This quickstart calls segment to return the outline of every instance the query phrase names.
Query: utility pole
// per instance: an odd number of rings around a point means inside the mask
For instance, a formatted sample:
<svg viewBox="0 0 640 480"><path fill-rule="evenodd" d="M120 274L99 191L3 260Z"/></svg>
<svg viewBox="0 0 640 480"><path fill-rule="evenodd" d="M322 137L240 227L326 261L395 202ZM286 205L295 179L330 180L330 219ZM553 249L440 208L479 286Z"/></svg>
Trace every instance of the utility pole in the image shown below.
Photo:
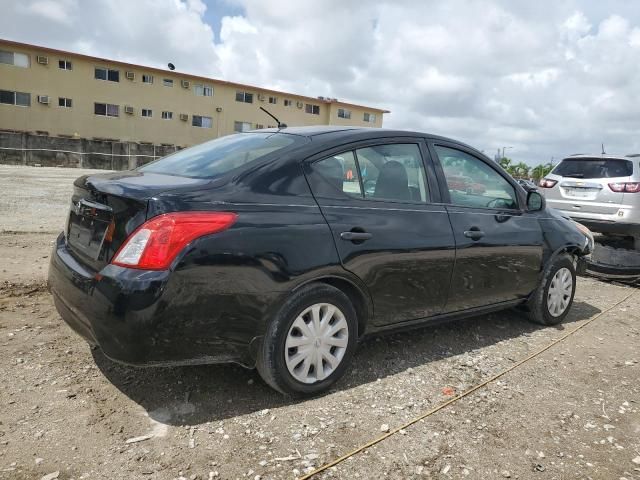
<svg viewBox="0 0 640 480"><path fill-rule="evenodd" d="M503 146L502 149L502 157L500 158L505 158L505 150L507 149L511 149L514 147L510 146Z"/></svg>

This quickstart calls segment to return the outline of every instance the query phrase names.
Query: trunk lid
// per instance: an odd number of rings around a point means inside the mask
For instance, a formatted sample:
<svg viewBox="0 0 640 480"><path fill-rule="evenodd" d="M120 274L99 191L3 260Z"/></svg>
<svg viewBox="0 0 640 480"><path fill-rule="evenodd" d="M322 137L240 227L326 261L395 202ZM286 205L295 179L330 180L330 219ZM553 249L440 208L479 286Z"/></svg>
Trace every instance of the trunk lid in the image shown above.
<svg viewBox="0 0 640 480"><path fill-rule="evenodd" d="M89 175L78 178L74 183L74 187L65 235L68 247L79 260L98 271L108 264L121 245L134 230L146 221L149 210L149 203L156 196L165 192L180 189L197 189L209 184L208 180L134 171L107 174Z"/></svg>

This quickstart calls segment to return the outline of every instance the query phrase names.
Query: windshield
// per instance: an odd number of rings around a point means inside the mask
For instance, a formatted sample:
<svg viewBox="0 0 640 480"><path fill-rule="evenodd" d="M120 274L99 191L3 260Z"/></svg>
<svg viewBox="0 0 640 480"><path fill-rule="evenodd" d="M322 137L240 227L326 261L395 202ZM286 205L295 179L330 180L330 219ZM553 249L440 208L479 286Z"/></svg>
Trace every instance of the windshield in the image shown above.
<svg viewBox="0 0 640 480"><path fill-rule="evenodd" d="M246 133L227 136L200 144L183 150L148 164L138 169L139 171L182 176L196 178L211 178L218 177L228 172L286 147L296 142L296 137L291 135L268 133Z"/></svg>
<svg viewBox="0 0 640 480"><path fill-rule="evenodd" d="M633 175L633 162L624 159L578 158L569 158L561 161L552 172L553 174L565 177L581 178L588 179L603 178L626 177Z"/></svg>

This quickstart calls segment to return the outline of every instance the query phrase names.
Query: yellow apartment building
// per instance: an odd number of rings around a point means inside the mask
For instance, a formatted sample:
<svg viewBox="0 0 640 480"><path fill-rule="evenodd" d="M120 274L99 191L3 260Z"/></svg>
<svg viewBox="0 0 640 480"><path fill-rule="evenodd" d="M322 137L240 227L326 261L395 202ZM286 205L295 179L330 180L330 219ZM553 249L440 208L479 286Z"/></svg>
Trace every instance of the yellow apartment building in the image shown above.
<svg viewBox="0 0 640 480"><path fill-rule="evenodd" d="M381 127L386 110L347 103L324 97L310 97L226 81L95 57L0 39L0 130L33 133L50 136L187 146L239 131L275 126L276 122L258 108L264 107L289 126L330 124Z"/></svg>

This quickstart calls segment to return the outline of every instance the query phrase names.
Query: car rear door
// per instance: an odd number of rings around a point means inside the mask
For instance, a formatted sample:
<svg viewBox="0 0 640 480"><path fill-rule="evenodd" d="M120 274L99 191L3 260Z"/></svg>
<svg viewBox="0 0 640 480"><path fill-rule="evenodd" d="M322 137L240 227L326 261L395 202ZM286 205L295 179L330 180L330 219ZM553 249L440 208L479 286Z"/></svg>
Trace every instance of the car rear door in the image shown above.
<svg viewBox="0 0 640 480"><path fill-rule="evenodd" d="M359 277L367 286L374 305L374 325L383 326L423 318L441 313L446 302L453 268L455 251L453 234L445 206L439 204L440 196L434 170L424 140L412 137L371 140L337 148L309 159L305 164L305 171L313 193L331 229L336 247L344 267Z"/></svg>
<svg viewBox="0 0 640 480"><path fill-rule="evenodd" d="M456 242L456 259L449 298L445 308L445 312L453 312L526 298L536 287L542 266L543 244L542 230L536 217L528 213L521 207L524 201L513 179L509 179L492 161L463 146L445 142L429 144L433 157L437 158L436 169L438 173L442 193L451 222ZM459 185L460 176L468 179L466 185Z"/></svg>

